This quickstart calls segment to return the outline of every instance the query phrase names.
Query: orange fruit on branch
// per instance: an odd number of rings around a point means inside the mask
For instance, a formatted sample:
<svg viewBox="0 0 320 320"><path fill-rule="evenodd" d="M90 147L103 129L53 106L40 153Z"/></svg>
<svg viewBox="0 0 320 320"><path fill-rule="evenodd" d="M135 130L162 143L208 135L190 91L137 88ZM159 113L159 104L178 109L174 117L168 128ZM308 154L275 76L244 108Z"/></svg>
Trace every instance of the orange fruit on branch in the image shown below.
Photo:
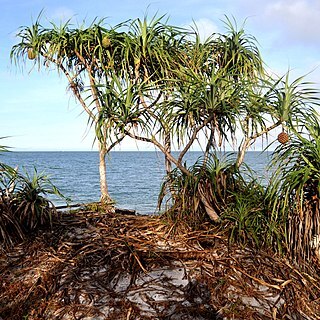
<svg viewBox="0 0 320 320"><path fill-rule="evenodd" d="M289 141L289 137L287 133L283 131L283 132L280 133L277 138L280 143L283 144L287 143Z"/></svg>
<svg viewBox="0 0 320 320"><path fill-rule="evenodd" d="M36 57L36 53L33 48L29 48L27 52L28 57L30 60L34 60Z"/></svg>
<svg viewBox="0 0 320 320"><path fill-rule="evenodd" d="M109 48L111 45L111 41L109 37L108 36L104 36L102 40L102 47L105 48Z"/></svg>

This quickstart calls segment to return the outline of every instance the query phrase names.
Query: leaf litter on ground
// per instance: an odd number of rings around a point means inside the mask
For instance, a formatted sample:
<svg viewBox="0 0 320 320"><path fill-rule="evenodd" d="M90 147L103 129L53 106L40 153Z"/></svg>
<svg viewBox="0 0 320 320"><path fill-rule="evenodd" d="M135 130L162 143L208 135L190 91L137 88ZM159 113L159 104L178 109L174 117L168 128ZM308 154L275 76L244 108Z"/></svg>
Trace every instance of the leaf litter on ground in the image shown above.
<svg viewBox="0 0 320 320"><path fill-rule="evenodd" d="M55 222L52 229L43 229L26 241L0 253L0 319L6 320L17 319L85 319L232 319L320 319L320 284L319 261L309 261L303 266L294 265L287 260L267 251L259 251L228 244L228 237L209 223L203 225L201 230L172 235L169 228L160 217L104 213L84 210L62 212L60 220Z"/></svg>

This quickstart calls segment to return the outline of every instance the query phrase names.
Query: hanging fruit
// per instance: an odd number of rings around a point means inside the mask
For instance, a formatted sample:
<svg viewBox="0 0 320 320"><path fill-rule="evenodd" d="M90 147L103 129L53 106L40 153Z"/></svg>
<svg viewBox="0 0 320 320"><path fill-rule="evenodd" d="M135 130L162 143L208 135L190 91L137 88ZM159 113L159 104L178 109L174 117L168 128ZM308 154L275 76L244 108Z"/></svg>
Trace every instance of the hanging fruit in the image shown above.
<svg viewBox="0 0 320 320"><path fill-rule="evenodd" d="M111 41L109 37L108 36L104 36L102 40L102 47L105 48L109 48L111 45Z"/></svg>
<svg viewBox="0 0 320 320"><path fill-rule="evenodd" d="M36 53L34 49L33 48L29 48L27 52L28 57L30 60L34 60L36 57Z"/></svg>
<svg viewBox="0 0 320 320"><path fill-rule="evenodd" d="M283 131L278 135L278 138L277 138L280 143L283 144L287 143L289 141L289 137L287 133Z"/></svg>

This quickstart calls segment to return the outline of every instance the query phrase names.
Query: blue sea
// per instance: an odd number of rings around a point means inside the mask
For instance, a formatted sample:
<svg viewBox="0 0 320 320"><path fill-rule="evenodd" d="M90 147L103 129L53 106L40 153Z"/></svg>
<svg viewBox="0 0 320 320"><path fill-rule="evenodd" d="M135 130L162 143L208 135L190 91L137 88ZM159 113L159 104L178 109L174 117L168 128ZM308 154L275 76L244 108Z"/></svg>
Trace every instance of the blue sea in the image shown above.
<svg viewBox="0 0 320 320"><path fill-rule="evenodd" d="M99 201L100 192L99 187L99 173L98 169L99 157L98 152L6 152L0 154L0 162L7 164L13 167L18 167L20 172L26 171L31 173L36 167L39 174L44 172L51 180L65 196L71 198L73 204ZM110 152L106 162L107 166L107 176L109 191L118 208L136 210L138 213L149 214L156 212L158 196L165 174L164 167L164 159L162 154L158 152L146 152L140 151L132 152ZM266 166L271 157L271 153L255 151L247 153L245 161L256 173L258 178L265 181L269 178ZM187 165L195 163L202 154L201 152L189 152L186 157ZM58 199L52 198L53 202L59 206L66 203Z"/></svg>

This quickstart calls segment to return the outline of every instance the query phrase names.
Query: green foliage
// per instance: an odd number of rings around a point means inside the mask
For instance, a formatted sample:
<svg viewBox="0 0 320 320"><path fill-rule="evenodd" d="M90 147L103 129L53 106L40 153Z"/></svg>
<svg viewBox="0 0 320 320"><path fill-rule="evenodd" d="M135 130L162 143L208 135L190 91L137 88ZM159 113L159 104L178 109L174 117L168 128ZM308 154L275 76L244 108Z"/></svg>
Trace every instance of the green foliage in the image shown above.
<svg viewBox="0 0 320 320"><path fill-rule="evenodd" d="M234 163L229 160L220 160L216 155L211 154L209 159L201 158L195 164L188 168L189 175L182 172L177 168L173 169L166 179L162 187L159 199L159 208L169 191L170 199L166 200L172 202L172 207L163 215L178 227L196 229L200 227L203 222L208 221L208 216L219 218L220 214L226 209L233 197L233 193L240 191L241 183L241 178L238 171L235 170Z"/></svg>
<svg viewBox="0 0 320 320"><path fill-rule="evenodd" d="M320 161L319 116L314 110L314 106L319 106L319 92L301 77L289 83L289 73L279 79L266 76L256 39L226 17L227 32L223 34L213 34L202 41L196 26L192 31L169 25L164 16L124 21L117 26L106 28L103 19L99 21L94 20L88 27L82 26L74 28L69 21L59 26L53 23L48 29L40 24L40 16L32 26L20 28L18 35L20 42L12 48L11 57L14 62L24 61L28 58L39 67L52 65L67 77L70 89L89 116L89 123L94 127L101 151L108 152L126 136L154 144L176 168L167 177L159 198L159 203L163 202L168 191L172 207L163 215L178 228L199 228L201 224L210 218L228 228L230 241L258 246L270 246L280 252L284 247L297 257L308 257L310 253L310 241L320 233L319 200L319 165ZM266 191L252 178L245 178L238 172L246 151L259 137L268 137L269 132L279 126L292 135L289 143L279 146L275 152L271 167L275 172ZM16 189L15 199L20 202L18 217L24 221L24 227L32 229L44 221L50 221L50 216L45 209L49 204L39 195L51 186L38 187L45 182L41 177L27 178L28 182L17 174L15 179L21 183ZM241 141L236 163L221 160L209 153L227 145L239 142L239 132ZM185 155L200 137L205 137L205 146L202 159L189 167L183 164ZM170 149L174 143L182 150L177 158L173 157ZM14 220L7 221L15 228Z"/></svg>
<svg viewBox="0 0 320 320"><path fill-rule="evenodd" d="M265 188L252 177L250 179L245 181L240 192L233 193L233 197L222 216L222 229L227 230L230 243L236 243L244 246L248 246L256 248L260 248L264 247L273 248L279 252L283 251L283 239L280 227L279 225L275 225L270 218L264 202L265 196Z"/></svg>
<svg viewBox="0 0 320 320"><path fill-rule="evenodd" d="M85 210L90 212L90 211L103 213L110 212L110 208L111 208L113 204L114 206L114 202L110 203L95 202L89 203L85 204L84 209Z"/></svg>
<svg viewBox="0 0 320 320"><path fill-rule="evenodd" d="M13 245L16 241L23 240L27 234L42 226L51 226L53 217L57 216L57 212L52 202L44 197L49 194L54 194L60 197L63 197L59 190L54 186L46 175L40 174L35 170L31 177L28 173L21 174L11 167L4 164L0 164L0 242L6 247Z"/></svg>
<svg viewBox="0 0 320 320"><path fill-rule="evenodd" d="M15 179L15 187L13 191L15 195L13 200L15 204L15 214L26 231L32 231L37 227L43 225L47 225L52 223L52 214L56 214L53 203L45 197L49 194L54 194L60 196L62 196L56 187L51 182L47 176L43 174L38 174L35 168L33 175L31 176L27 173L24 175L18 173Z"/></svg>
<svg viewBox="0 0 320 320"><path fill-rule="evenodd" d="M280 145L275 151L271 165L274 171L273 176L267 191L267 204L272 215L272 219L282 226L285 231L285 239L287 248L291 256L296 260L309 258L312 252L312 248L311 243L313 238L320 234L320 137L319 114L314 111L303 119L299 126L299 131L292 129L292 133L289 142L284 145Z"/></svg>
<svg viewBox="0 0 320 320"><path fill-rule="evenodd" d="M62 25L51 24L51 28L46 28L40 24L40 18L30 27L22 27L17 35L22 41L12 48L11 56L14 61L26 60L27 50L31 48L39 54L33 63L46 66L52 65L65 74L68 79L70 88L90 117L90 121L95 127L98 138L101 143L114 145L122 140L125 134L137 139L137 126L145 135L144 141L155 143L155 136L176 137L179 145L190 139L188 149L202 131L208 130L215 139L208 139L208 146L219 144L228 139L227 132L234 138L238 120L249 107L245 105L248 88L258 82L258 76L263 74L262 61L254 38L245 34L243 29L238 30L227 20L228 33L224 34L216 34L202 41L196 27L192 32L169 24L164 18L155 16L150 19L146 18L126 21L108 29L104 25L104 20L94 21L87 27L73 28L69 21ZM107 49L102 43L107 37L108 41ZM182 164L179 158L178 165ZM131 99L134 92L135 98ZM119 99L124 102L119 104Z"/></svg>
<svg viewBox="0 0 320 320"><path fill-rule="evenodd" d="M7 152L8 151L8 147L6 146L0 145L0 153L3 152ZM0 139L3 139L8 137L0 137Z"/></svg>
<svg viewBox="0 0 320 320"><path fill-rule="evenodd" d="M25 234L18 219L14 214L14 205L10 196L5 190L1 190L0 197L0 242L5 248L10 247L17 241L25 239Z"/></svg>
<svg viewBox="0 0 320 320"><path fill-rule="evenodd" d="M233 200L229 205L222 217L225 223L227 222L227 229L229 233L229 241L231 242L245 245L252 244L259 247L264 239L262 236L263 234L263 227L265 226L266 220L263 210L261 199L262 192L258 183L251 187L249 184L242 191L233 194Z"/></svg>

